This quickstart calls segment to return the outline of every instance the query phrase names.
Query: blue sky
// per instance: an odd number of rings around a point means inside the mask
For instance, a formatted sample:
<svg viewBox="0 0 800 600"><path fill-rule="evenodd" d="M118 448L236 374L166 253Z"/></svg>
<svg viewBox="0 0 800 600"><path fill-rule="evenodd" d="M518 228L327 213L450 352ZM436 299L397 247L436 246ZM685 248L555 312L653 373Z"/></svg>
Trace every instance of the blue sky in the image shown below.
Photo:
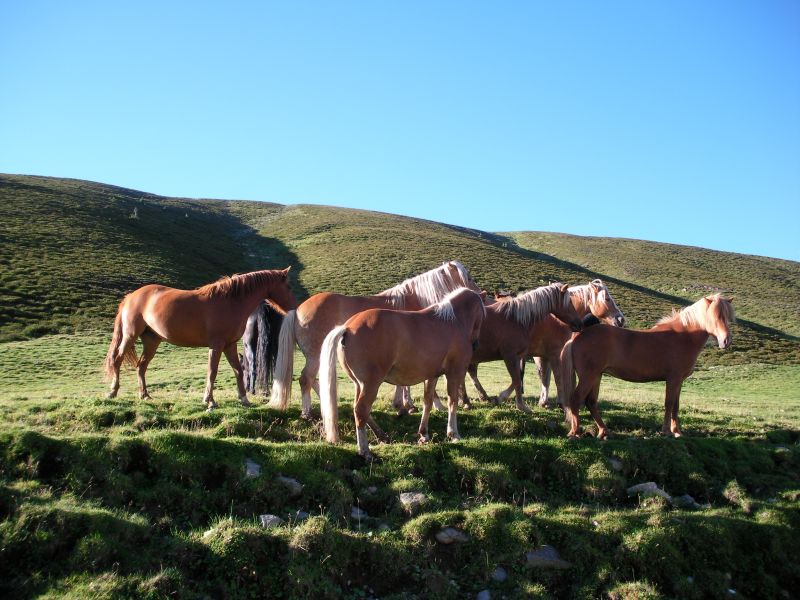
<svg viewBox="0 0 800 600"><path fill-rule="evenodd" d="M0 2L0 172L72 177L110 183L165 195L329 204L393 212L492 231L537 230L646 239L800 260L800 3L794 1L652 2L285 2L26 2Z"/></svg>

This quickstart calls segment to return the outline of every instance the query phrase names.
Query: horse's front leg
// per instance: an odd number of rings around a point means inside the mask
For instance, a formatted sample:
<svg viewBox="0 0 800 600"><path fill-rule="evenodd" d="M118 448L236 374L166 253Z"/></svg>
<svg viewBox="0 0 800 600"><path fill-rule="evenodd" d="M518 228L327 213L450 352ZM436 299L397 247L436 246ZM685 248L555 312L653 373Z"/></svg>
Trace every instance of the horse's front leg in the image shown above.
<svg viewBox="0 0 800 600"><path fill-rule="evenodd" d="M250 407L251 405L247 397L244 381L243 371L237 351L237 345L235 341L224 349L224 353L229 363L233 370L236 377L239 399L243 407Z"/></svg>
<svg viewBox="0 0 800 600"><path fill-rule="evenodd" d="M598 428L597 437L599 439L607 439L609 436L609 431L601 417L598 404L601 379L598 379L586 398L586 405Z"/></svg>
<svg viewBox="0 0 800 600"><path fill-rule="evenodd" d="M209 352L207 378L203 402L207 405L207 410L211 411L218 406L214 400L213 395L213 389L215 380L217 375L218 367L222 352L219 348L210 348Z"/></svg>
<svg viewBox="0 0 800 600"><path fill-rule="evenodd" d="M466 373L462 371L456 377L451 374L446 375L447 382L448 402L448 410L447 437L453 441L457 441L461 439L458 429L457 422L457 412L458 402L461 390L464 386L464 382Z"/></svg>
<svg viewBox="0 0 800 600"><path fill-rule="evenodd" d="M358 386L355 400L353 408L358 452L366 461L372 461L374 458L369 448L368 438L366 429L370 422L375 423L371 416L371 408L377 395L380 382L376 383L365 382L360 386ZM382 433L381 428L376 428Z"/></svg>
<svg viewBox="0 0 800 600"><path fill-rule="evenodd" d="M668 436L681 437L682 433L680 429L678 414L680 394L683 380L679 379L676 380L669 380L666 382L665 411L664 422L662 428L662 433Z"/></svg>

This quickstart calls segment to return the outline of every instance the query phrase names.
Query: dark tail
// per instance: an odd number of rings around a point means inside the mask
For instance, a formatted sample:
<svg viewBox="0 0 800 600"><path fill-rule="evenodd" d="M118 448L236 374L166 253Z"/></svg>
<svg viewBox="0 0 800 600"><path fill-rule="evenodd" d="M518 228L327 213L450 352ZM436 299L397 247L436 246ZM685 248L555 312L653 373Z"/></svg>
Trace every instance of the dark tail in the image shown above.
<svg viewBox="0 0 800 600"><path fill-rule="evenodd" d="M123 299L119 306L115 320L112 338L104 363L104 371L106 379L111 380L115 373L115 358L122 340L122 319L121 312L126 299ZM138 364L138 360L135 349L135 345L131 345L126 351L122 362L134 367Z"/></svg>
<svg viewBox="0 0 800 600"><path fill-rule="evenodd" d="M283 319L283 314L267 302L262 302L258 309L257 320L257 344L255 356L255 390L265 396L270 393L278 351L279 334Z"/></svg>

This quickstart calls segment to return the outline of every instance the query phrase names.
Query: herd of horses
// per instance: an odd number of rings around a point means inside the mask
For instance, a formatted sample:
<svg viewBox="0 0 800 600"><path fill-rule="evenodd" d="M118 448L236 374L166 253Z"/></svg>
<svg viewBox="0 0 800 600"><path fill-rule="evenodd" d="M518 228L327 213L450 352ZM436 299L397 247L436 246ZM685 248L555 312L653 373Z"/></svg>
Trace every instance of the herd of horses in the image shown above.
<svg viewBox="0 0 800 600"><path fill-rule="evenodd" d="M491 401L477 377L477 366L486 361L503 360L512 381L494 403L505 401L513 392L517 409L532 412L523 399L523 376L526 360L535 358L542 383L540 404L547 405L551 369L571 437L581 436L579 410L585 405L595 421L600 439L610 434L598 411L599 386L604 373L632 382L666 381L663 435L681 436L678 414L681 387L711 335L722 349L730 347L734 313L730 299L717 294L702 298L645 330L625 329L625 317L601 279L575 286L553 283L513 296L488 298L459 261L450 261L372 296L351 296L327 292L318 293L298 305L289 285L289 269L265 270L226 277L194 290L179 290L160 285L147 285L127 295L120 303L104 368L112 383L109 397L117 396L121 364L128 363L137 370L140 398L149 398L145 377L147 367L163 339L175 345L210 348L204 401L209 411L216 407L212 389L223 353L235 374L241 405L250 406L246 392L266 391L272 381L270 406L286 410L291 394L295 346L303 353L306 362L299 376L303 417L311 418L312 389L319 395L325 437L331 442L338 442L337 362L355 385L354 414L358 452L369 460L368 426L380 441L388 438L369 414L382 382L396 385L393 404L399 414L414 410L408 386L424 382L419 442L429 442L428 419L433 407L444 408L436 394L437 379L443 374L447 382L447 438L459 439L456 413L460 401L469 406L464 377L469 374L482 401ZM142 353L137 358L135 340L142 339ZM238 355L238 340L244 340L244 353Z"/></svg>

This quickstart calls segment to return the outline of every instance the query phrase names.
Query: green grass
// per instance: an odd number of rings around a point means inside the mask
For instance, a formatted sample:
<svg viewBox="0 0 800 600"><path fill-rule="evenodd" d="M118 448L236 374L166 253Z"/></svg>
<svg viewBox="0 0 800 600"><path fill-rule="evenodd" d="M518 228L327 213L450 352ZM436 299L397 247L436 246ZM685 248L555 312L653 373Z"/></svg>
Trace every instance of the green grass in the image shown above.
<svg viewBox="0 0 800 600"><path fill-rule="evenodd" d="M173 199L81 181L0 175L0 506L0 595L23 598L424 598L470 598L487 588L495 598L729 598L790 598L800 587L800 568L786 557L800 556L800 346L797 339L797 263L640 242L617 248L617 242L543 234L493 234L392 215L327 207ZM680 400L684 439L662 439L663 384L636 385L605 378L599 403L613 438L567 441L560 412L536 408L530 416L505 406L459 411L460 444L445 442L446 415L431 416L432 444L417 446L418 415L396 417L385 386L373 412L392 443L372 445L379 460L368 466L355 453L351 382L339 371L342 445L322 442L319 422L300 420L297 388L289 412L239 406L230 369L221 364L215 395L221 408L207 414L202 399L208 351L162 345L147 374L153 401L138 400L134 372L124 371L120 396L109 401L100 373L117 304L124 293L152 280L189 288L234 271L292 265L293 285L299 298L323 290L372 294L453 257L462 261L484 288L528 289L554 279L576 283L603 276L633 326L644 326L708 290L734 291L740 316L731 352L707 347ZM627 486L652 480L673 495L691 494L704 509L675 509L660 499L628 497ZM573 566L563 572L526 567L525 552L543 544L553 545ZM500 363L480 366L480 377L490 394L506 387L509 377ZM429 499L419 515L406 516L397 498L402 491L423 491ZM443 526L461 528L470 541L443 547L433 536ZM288 523L271 531L259 527L258 514L284 515ZM532 366L527 368L526 399L533 405L539 389ZM280 475L296 478L304 487L295 497L275 478ZM244 477L246 458L262 465L259 478ZM353 504L369 513L361 523L348 518ZM498 565L508 570L508 581L496 582L490 576ZM312 514L306 522L290 519L299 509Z"/></svg>
<svg viewBox="0 0 800 600"><path fill-rule="evenodd" d="M205 351L163 346L148 371L153 402L138 401L133 371L123 373L121 397L107 401L99 369L108 336L87 334L4 344L0 367L16 374L0 383L0 515L1 580L13 596L128 597L245 597L267 593L280 597L422 597L434 587L442 597L460 598L486 588L509 597L594 597L649 588L667 597L722 597L728 587L747 597L774 597L800 583L797 567L768 557L800 550L793 533L799 524L800 405L796 396L800 367L756 365L704 369L687 381L681 412L687 436L679 441L659 438L663 387L606 380L601 391L601 408L616 437L609 441L568 441L558 413L537 409L529 417L507 406L459 412L462 443L444 442L445 414L432 415L433 444L416 445L417 416L397 417L390 411L388 385L375 408L376 419L393 440L389 445L372 443L380 462L366 466L356 454L351 409L352 385L340 374L343 444L334 447L321 441L319 424L300 420L297 390L287 414L263 406L245 410L238 405L229 368L221 369L216 393L222 408L206 414L201 401L205 368ZM710 508L696 511L673 509L659 501L627 498L624 487L651 479L676 496L687 492ZM538 572L524 566L524 552L547 542L576 566L565 572ZM259 513L290 515L299 509L312 513L312 520L267 531L256 526ZM430 498L422 514L409 519L399 507L398 493L423 490ZM459 547L441 547L432 537L441 526L459 526L471 539ZM490 393L505 387L508 377L499 364L482 365L479 374ZM303 493L294 499L274 479L280 473L303 482ZM256 460L264 470L257 480L243 477L245 458ZM352 504L367 510L369 518L360 524L347 518ZM497 565L509 570L509 581L499 584L489 577ZM621 473L610 468L610 456L623 462ZM529 369L528 391L539 390ZM715 539L715 553L707 553L707 539Z"/></svg>

